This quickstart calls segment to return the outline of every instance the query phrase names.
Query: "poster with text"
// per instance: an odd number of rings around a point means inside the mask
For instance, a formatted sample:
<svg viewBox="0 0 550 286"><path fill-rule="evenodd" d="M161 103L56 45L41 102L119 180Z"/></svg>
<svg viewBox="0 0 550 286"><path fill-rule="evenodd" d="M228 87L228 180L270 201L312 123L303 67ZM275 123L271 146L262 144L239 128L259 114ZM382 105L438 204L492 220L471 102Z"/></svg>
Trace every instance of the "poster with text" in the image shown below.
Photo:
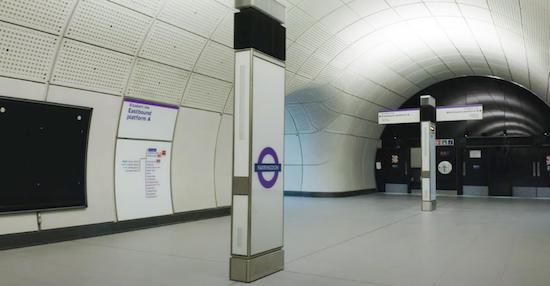
<svg viewBox="0 0 550 286"><path fill-rule="evenodd" d="M151 141L118 139L117 143L115 177L115 187L117 214L119 220L125 220L173 214L172 206L170 182L170 173L171 143Z"/></svg>

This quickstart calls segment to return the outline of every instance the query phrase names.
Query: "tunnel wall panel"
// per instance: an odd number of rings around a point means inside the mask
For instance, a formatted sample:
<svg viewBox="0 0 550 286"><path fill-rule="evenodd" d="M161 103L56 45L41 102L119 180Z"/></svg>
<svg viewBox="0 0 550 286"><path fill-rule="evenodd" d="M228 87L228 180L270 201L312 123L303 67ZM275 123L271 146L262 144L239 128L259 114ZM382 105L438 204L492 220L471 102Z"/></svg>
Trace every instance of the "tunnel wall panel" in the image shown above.
<svg viewBox="0 0 550 286"><path fill-rule="evenodd" d="M216 202L218 207L231 205L232 170L233 138L233 116L223 115L221 119L219 130L216 142L215 163L215 188Z"/></svg>
<svg viewBox="0 0 550 286"><path fill-rule="evenodd" d="M42 212L42 228L46 229L115 221L116 221L114 195L114 167L113 163L115 151L115 141L122 98L115 96L61 87L51 87L48 96L48 101L52 102L83 106L93 108L92 118L89 135L87 162L87 195L88 207L84 209L47 212Z"/></svg>
<svg viewBox="0 0 550 286"><path fill-rule="evenodd" d="M216 207L214 180L214 167L216 142L220 121L221 114L194 109L182 108L179 113L176 128L173 147L172 182L173 203L175 212L181 212Z"/></svg>

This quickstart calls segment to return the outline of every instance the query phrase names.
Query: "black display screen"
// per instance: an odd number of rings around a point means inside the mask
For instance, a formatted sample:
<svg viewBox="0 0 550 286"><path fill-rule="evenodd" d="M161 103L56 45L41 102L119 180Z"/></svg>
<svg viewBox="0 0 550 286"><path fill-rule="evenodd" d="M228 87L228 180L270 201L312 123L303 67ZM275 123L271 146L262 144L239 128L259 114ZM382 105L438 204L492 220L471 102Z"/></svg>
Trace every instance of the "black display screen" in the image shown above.
<svg viewBox="0 0 550 286"><path fill-rule="evenodd" d="M88 136L92 112L92 108L65 105L0 97L0 149L2 153L0 167L0 212L16 212L51 209L86 207L86 165Z"/></svg>

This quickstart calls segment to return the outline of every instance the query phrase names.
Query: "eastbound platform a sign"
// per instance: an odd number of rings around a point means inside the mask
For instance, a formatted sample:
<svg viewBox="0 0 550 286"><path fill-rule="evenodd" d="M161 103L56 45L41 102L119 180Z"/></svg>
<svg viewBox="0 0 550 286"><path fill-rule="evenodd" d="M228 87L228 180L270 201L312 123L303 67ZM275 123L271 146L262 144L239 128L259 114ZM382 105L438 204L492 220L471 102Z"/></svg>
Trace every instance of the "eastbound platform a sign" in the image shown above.
<svg viewBox="0 0 550 286"><path fill-rule="evenodd" d="M125 98L123 104L120 120L118 135L119 138L171 141L173 138L174 128L178 111L178 106L169 104L151 102L139 99Z"/></svg>

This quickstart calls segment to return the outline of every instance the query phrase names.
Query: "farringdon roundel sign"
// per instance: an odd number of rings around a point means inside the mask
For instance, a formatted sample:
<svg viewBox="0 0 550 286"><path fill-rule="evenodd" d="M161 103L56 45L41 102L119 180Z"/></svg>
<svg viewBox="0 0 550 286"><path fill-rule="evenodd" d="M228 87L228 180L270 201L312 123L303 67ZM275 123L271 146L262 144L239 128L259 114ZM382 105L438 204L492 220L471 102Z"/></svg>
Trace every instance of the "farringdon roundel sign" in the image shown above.
<svg viewBox="0 0 550 286"><path fill-rule="evenodd" d="M260 153L257 163L255 164L254 171L258 174L258 178L261 184L264 188L269 189L273 187L277 181L279 174L281 171L281 165L279 161L278 155L274 149L270 147L265 147ZM266 163L266 158L272 157L273 163ZM271 176L265 176L270 173L274 173L271 179L267 179Z"/></svg>

